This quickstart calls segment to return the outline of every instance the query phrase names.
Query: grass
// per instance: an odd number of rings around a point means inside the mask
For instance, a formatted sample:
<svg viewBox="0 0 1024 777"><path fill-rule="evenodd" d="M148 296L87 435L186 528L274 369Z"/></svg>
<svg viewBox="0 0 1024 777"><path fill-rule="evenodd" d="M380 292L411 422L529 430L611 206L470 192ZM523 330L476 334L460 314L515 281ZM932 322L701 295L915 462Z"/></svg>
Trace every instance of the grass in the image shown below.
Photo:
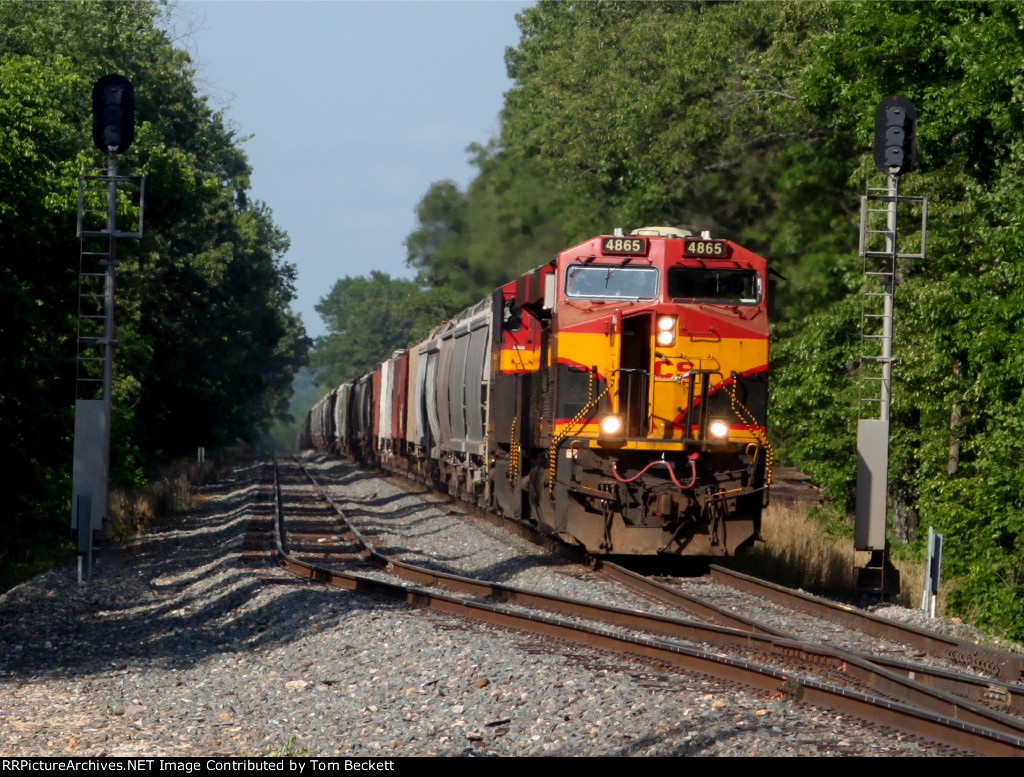
<svg viewBox="0 0 1024 777"><path fill-rule="evenodd" d="M766 540L729 562L731 568L787 586L800 588L818 594L849 598L857 598L855 567L864 565L868 555L854 552L852 533L843 524L823 520L803 506L771 505L762 516L762 536ZM891 556L892 563L899 571L901 586L894 603L909 607L919 607L924 579L923 562ZM941 615L945 608L947 585L943 584L936 611Z"/></svg>
<svg viewBox="0 0 1024 777"><path fill-rule="evenodd" d="M112 525L112 537L123 546L133 538L143 533L151 526L175 512L188 509L196 502L194 491L196 486L216 481L218 474L216 465L209 461L202 463L179 461L162 468L155 480L139 488L112 490L109 499L109 509Z"/></svg>
<svg viewBox="0 0 1024 777"><path fill-rule="evenodd" d="M264 757L273 758L292 757L301 756L307 752L307 748L299 743L295 736L291 736L282 746L278 747L270 746Z"/></svg>

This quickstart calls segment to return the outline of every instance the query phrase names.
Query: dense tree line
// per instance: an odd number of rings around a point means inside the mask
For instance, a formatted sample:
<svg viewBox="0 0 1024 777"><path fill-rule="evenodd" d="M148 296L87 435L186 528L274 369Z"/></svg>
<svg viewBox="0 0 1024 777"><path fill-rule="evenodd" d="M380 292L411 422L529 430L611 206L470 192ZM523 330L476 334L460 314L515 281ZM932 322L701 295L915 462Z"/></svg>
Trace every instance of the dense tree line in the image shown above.
<svg viewBox="0 0 1024 777"><path fill-rule="evenodd" d="M319 369L318 380L322 385L333 386L367 373L398 349L404 348L424 335L445 318L460 309L459 301L445 289L426 291L415 281L392 278L385 273L373 271L369 277L346 277L337 281L331 291L316 307L327 327L329 334L318 339L312 357L313 366Z"/></svg>
<svg viewBox="0 0 1024 777"><path fill-rule="evenodd" d="M110 72L126 76L135 85L137 130L134 145L122 156L120 173L147 177L144 239L119 241L117 337L112 468L120 484L142 480L153 463L203 445L216 446L254 437L286 406L292 375L305 360L307 338L288 306L293 296L294 268L282 259L289 242L264 205L248 199L250 169L236 133L198 91L190 57L170 41L162 25L163 7L153 2L0 2L0 229L5 254L0 270L0 327L5 345L0 350L0 433L9 488L4 532L0 536L0 584L11 582L68 540L75 367L79 247L75 234L77 177L88 168L104 167L105 159L91 141L91 84Z"/></svg>
<svg viewBox="0 0 1024 777"><path fill-rule="evenodd" d="M1015 467L1024 453L1024 331L1024 190L1019 186L1024 157L1024 5L1019 3L647 2L544 2L520 14L521 41L505 58L514 84L507 94L499 137L468 150L479 173L464 191L449 181L434 183L419 205L419 225L406 241L420 288L445 288L465 304L574 242L619 227L665 222L729 237L763 253L788 280L780 289L773 345L773 435L783 456L824 483L839 514L852 511L862 262L855 256L859 197L868 186L885 186L871 156L874 108L883 97L899 93L916 102L920 168L905 178L905 191L931 198L927 260L898 268L891 490L899 540L920 544L918 527L930 524L946 534L947 573L957 580L952 609L1024 637L1024 496Z"/></svg>

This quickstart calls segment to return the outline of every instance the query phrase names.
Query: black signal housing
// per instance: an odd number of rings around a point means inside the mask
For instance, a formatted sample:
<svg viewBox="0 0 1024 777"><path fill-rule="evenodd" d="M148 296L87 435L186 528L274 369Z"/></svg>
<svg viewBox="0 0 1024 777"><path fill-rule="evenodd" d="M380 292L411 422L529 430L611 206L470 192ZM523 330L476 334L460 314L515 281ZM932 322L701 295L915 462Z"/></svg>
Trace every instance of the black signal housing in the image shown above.
<svg viewBox="0 0 1024 777"><path fill-rule="evenodd" d="M881 101L875 110L874 159L877 168L883 173L901 175L914 169L916 165L916 109L911 101L901 96L890 96Z"/></svg>
<svg viewBox="0 0 1024 777"><path fill-rule="evenodd" d="M101 78L94 84L92 97L93 113L93 139L96 146L105 153L110 152L123 153L134 140L134 87L125 77L112 73Z"/></svg>

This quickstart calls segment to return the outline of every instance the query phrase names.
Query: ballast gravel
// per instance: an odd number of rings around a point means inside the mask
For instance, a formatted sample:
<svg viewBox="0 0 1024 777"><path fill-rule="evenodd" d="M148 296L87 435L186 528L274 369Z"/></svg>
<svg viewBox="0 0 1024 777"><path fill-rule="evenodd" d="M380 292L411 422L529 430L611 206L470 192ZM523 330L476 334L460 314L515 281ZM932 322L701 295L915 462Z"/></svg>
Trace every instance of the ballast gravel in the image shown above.
<svg viewBox="0 0 1024 777"><path fill-rule="evenodd" d="M266 465L252 462L205 492L199 507L137 541L127 552L108 550L98 556L90 583L79 587L73 567L52 570L0 596L0 756L60 755L167 756L292 754L309 756L774 755L934 755L940 749L827 710L632 659L550 643L522 634L295 579L275 567L263 534L270 517L259 482Z"/></svg>

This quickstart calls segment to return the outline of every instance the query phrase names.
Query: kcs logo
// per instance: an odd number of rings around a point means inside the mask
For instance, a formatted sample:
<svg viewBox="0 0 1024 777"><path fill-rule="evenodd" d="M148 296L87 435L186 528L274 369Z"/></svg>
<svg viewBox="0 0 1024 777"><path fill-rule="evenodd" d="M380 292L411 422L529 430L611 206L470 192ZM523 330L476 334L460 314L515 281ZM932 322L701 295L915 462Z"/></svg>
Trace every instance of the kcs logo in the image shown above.
<svg viewBox="0 0 1024 777"><path fill-rule="evenodd" d="M684 360L676 361L661 359L656 359L654 367L654 373L656 377L663 378L678 378L694 368L692 362Z"/></svg>

